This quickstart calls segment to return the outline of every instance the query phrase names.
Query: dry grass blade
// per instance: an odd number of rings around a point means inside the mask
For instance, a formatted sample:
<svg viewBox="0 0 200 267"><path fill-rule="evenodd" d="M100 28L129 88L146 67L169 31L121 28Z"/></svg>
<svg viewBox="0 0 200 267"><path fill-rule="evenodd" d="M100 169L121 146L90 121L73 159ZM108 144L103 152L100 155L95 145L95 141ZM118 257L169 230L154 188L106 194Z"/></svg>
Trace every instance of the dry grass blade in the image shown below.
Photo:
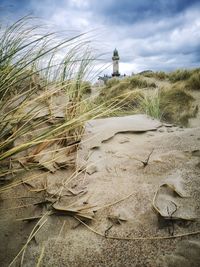
<svg viewBox="0 0 200 267"><path fill-rule="evenodd" d="M22 254L21 265L22 267L24 256L24 254L27 247L30 242L39 231L44 225L47 221L47 219L45 219L42 223L42 221L45 217L48 214L45 214L38 222L35 226L30 234L30 235L26 243L21 249L19 252L12 261L9 265L9 267L13 266L13 265L19 256ZM37 227L39 228L37 229L36 229ZM39 227L37 226L39 225Z"/></svg>
<svg viewBox="0 0 200 267"><path fill-rule="evenodd" d="M41 265L42 260L44 255L45 250L45 246L43 244L40 255L39 256L38 261L36 265L36 267L40 267Z"/></svg>
<svg viewBox="0 0 200 267"><path fill-rule="evenodd" d="M136 241L142 240L140 241L157 240L172 239L185 237L190 236L196 235L200 234L200 230L198 231L190 232L182 234L170 236L160 236L152 237L154 236L148 237L138 237L130 238L126 237L110 236L105 236L105 233L102 233L96 230L89 226L84 222L80 219L78 217L74 216L74 218L80 222L82 224L89 230L98 235L105 238L118 240L131 241Z"/></svg>

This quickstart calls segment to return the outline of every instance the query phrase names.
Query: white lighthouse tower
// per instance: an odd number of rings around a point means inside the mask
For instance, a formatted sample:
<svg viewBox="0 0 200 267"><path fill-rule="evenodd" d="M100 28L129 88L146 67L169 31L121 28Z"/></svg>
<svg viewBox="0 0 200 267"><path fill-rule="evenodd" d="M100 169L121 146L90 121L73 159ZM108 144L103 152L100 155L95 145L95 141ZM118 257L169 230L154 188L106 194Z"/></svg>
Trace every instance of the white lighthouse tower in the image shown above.
<svg viewBox="0 0 200 267"><path fill-rule="evenodd" d="M120 60L119 55L117 50L116 47L114 51L113 52L113 58L112 56L113 63L113 71L112 75L113 77L117 77L120 76L119 69L119 58Z"/></svg>

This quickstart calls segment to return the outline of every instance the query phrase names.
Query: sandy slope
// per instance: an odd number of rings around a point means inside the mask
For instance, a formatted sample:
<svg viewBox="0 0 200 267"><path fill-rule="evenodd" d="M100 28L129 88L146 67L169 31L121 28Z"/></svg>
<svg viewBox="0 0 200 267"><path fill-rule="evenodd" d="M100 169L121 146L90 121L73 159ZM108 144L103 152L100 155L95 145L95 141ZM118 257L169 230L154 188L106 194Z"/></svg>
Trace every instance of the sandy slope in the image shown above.
<svg viewBox="0 0 200 267"><path fill-rule="evenodd" d="M57 204L67 208L71 202L74 208L81 207L94 216L92 222L86 221L87 225L93 229L93 231L71 216L57 215L48 216L46 222L27 247L24 259L23 266L33 267L41 257L40 266L120 266L181 266L198 266L199 260L199 234L188 236L186 234L200 230L200 196L200 160L199 156L200 146L200 128L184 129L161 124L142 115L134 115L130 124L130 116L116 119L105 119L88 123L78 155L78 168L83 170L73 181L69 186L81 194L67 194L67 189ZM1 266L6 266L17 253L22 245L26 240L35 222L14 221L15 218L26 217L33 215L44 214L46 209L31 205L29 208L25 208L1 211L1 254ZM156 212L152 210L152 203L155 193L168 176L175 181L181 177L183 184L183 189L190 198L179 199L180 205L197 217L196 221L189 221L179 220L174 222L160 218ZM2 194L2 199L20 195L29 195L38 199L26 200L26 204L30 204L45 198L44 194L34 194L27 190L27 186ZM46 178L51 180L51 186L58 185L59 179L69 176L69 171L63 170ZM14 207L25 203L25 199L2 200L2 208L10 207L10 202ZM159 237L169 237L175 235L186 235L185 237L168 239L153 239ZM145 161L152 151L149 161L145 168L141 161ZM15 262L14 266L18 266Z"/></svg>

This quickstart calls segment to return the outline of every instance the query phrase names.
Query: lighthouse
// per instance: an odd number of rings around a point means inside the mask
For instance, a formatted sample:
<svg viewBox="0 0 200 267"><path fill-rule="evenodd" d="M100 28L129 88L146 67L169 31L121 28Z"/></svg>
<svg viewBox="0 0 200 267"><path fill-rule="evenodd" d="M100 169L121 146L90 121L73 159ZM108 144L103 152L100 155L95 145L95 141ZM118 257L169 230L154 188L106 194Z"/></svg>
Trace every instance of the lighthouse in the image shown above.
<svg viewBox="0 0 200 267"><path fill-rule="evenodd" d="M113 77L117 77L120 76L119 69L119 58L120 60L119 56L118 51L115 47L115 50L113 51L113 55L112 59L113 63L113 71L112 75Z"/></svg>

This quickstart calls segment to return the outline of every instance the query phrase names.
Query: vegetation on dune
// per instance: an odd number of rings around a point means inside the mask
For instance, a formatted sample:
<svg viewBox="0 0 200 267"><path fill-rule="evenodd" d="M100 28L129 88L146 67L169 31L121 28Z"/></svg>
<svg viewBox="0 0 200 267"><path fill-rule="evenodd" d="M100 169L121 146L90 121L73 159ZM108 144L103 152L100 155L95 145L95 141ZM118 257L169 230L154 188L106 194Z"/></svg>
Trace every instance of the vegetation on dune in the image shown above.
<svg viewBox="0 0 200 267"><path fill-rule="evenodd" d="M139 107L139 111L148 115L154 118L158 119L162 119L162 113L160 105L160 94L159 90L156 90L152 92L147 92L140 98Z"/></svg>
<svg viewBox="0 0 200 267"><path fill-rule="evenodd" d="M120 90L120 86L122 90L126 87L127 89L132 90L138 88L150 88L148 87L155 88L156 86L157 85L153 82L149 82L144 79L139 75L135 75L137 76L132 76L124 78L123 80L118 80L120 79L113 78L107 81L105 89L106 91L109 88L111 88L116 85L118 85Z"/></svg>
<svg viewBox="0 0 200 267"><path fill-rule="evenodd" d="M88 46L88 38L83 34L69 38L63 39L56 33L43 33L41 27L34 24L34 19L29 17L25 17L8 27L2 26L2 31L0 35L0 138L0 178L3 182L10 175L14 178L19 169L24 170L42 167L36 162L31 162L32 154L54 143L63 144L63 146L69 146L78 141L81 136L84 122L91 118L95 118L104 113L109 112L109 108L105 109L103 102L101 105L88 107L87 100L82 98L82 95L91 90L90 84L84 81L90 71L91 65L94 59ZM14 167L9 170L11 162ZM23 151L29 151L28 156ZM63 58L58 57L58 52ZM62 105L55 101L61 101ZM33 151L31 148L38 147ZM18 154L20 158L20 163L18 160Z"/></svg>
<svg viewBox="0 0 200 267"><path fill-rule="evenodd" d="M136 76L128 77L127 80L129 83L129 87L130 89L139 88L156 88L156 84L153 82L149 82L143 79L138 75L139 76Z"/></svg>
<svg viewBox="0 0 200 267"><path fill-rule="evenodd" d="M108 81L108 86L106 83L106 86L102 88L99 95L95 100L95 105L99 105L100 104L105 103L117 106L119 110L111 114L116 115L122 115L123 112L131 110L138 104L138 99L142 94L142 93L135 89L136 90L130 90L128 86L129 84L127 80L120 81L116 79L112 79Z"/></svg>
<svg viewBox="0 0 200 267"><path fill-rule="evenodd" d="M109 99L110 99L110 97L114 98L115 97L120 95L118 94L123 94L123 93L128 87L128 83L125 81L123 81L119 82L119 81L115 83L115 79L114 78L114 82L113 82L111 78L110 82L112 82L114 83L112 84L114 85L110 85L110 83L108 87L106 84L106 86L102 88L100 93L100 97L102 97L102 100Z"/></svg>
<svg viewBox="0 0 200 267"><path fill-rule="evenodd" d="M139 75L141 75L145 77L158 79L159 80L164 80L168 79L168 74L162 71L155 72L151 71L146 71L148 72L144 72Z"/></svg>
<svg viewBox="0 0 200 267"><path fill-rule="evenodd" d="M162 119L163 119L169 122L173 122L181 124L187 124L187 120L194 115L193 112L192 107L192 103L194 99L189 93L181 89L176 87L173 87L169 89L164 89L160 90L160 109L162 112Z"/></svg>
<svg viewBox="0 0 200 267"><path fill-rule="evenodd" d="M81 94L84 94L82 95L87 94L91 94L92 88L91 89L92 86L90 82L88 81L84 81L81 83L81 87L80 91L81 89Z"/></svg>
<svg viewBox="0 0 200 267"><path fill-rule="evenodd" d="M199 90L200 86L200 69L199 68L195 69L190 69L192 70L184 69L178 69L178 70L167 73L162 71L157 72L149 71L145 71L141 73L140 72L140 76L151 78L155 78L153 79L164 81L164 80L169 81L172 83L179 83L183 82L185 83L181 85L186 89L197 90Z"/></svg>
<svg viewBox="0 0 200 267"><path fill-rule="evenodd" d="M200 70L197 72L193 73L190 77L186 82L185 88L186 87L187 89L196 90L200 90Z"/></svg>
<svg viewBox="0 0 200 267"><path fill-rule="evenodd" d="M156 88L156 83L155 85L149 82L143 78L139 76L135 76L131 77L128 77L122 80L117 79L113 79L109 80L105 87L101 89L100 96L96 99L96 103L103 103L104 101L108 101L116 103L120 107L118 111L112 115L120 115L140 113L144 113L152 117L169 122L181 124L186 124L189 118L195 115L194 113L194 109L192 109L193 97L185 90L186 82L182 81L177 82L173 84L168 88ZM140 75L145 76L150 74L151 77L157 77L157 80L161 80L167 77L168 80L168 75L162 72L156 72L158 73L150 72L146 72ZM197 76L199 72L195 72L191 77L195 74L196 81L196 85L192 88L197 88L198 80ZM189 85L189 82L191 78L190 77L187 81ZM144 86L145 90L141 90Z"/></svg>
<svg viewBox="0 0 200 267"><path fill-rule="evenodd" d="M184 69L179 69L175 71L169 73L168 77L170 81L174 83L180 81L184 81L188 79L188 77L189 79L192 73L192 71Z"/></svg>
<svg viewBox="0 0 200 267"><path fill-rule="evenodd" d="M115 85L120 83L120 80L116 78L112 78L112 79L107 80L106 84L106 88L110 88L114 86Z"/></svg>
<svg viewBox="0 0 200 267"><path fill-rule="evenodd" d="M113 99L112 100L119 108L120 113L122 113L122 110L125 114L129 114L129 111L133 111L137 108L138 108L140 101L143 97L143 93L139 90L137 89L133 91L125 90L123 94L120 94Z"/></svg>
<svg viewBox="0 0 200 267"><path fill-rule="evenodd" d="M143 112L151 117L165 121L182 125L187 125L188 119L195 116L195 110L192 105L194 98L187 92L181 88L175 86L170 88L161 88L157 90L146 92L141 99L139 103L139 112Z"/></svg>
<svg viewBox="0 0 200 267"><path fill-rule="evenodd" d="M192 70L184 69L179 69L175 71L169 73L168 75L169 81L173 82L171 83L181 82L185 82L184 86L185 86L186 89L197 90L199 90L199 85L200 69L198 68L196 69L190 69Z"/></svg>
<svg viewBox="0 0 200 267"><path fill-rule="evenodd" d="M155 88L156 86L157 85L153 82L149 82L143 79L139 76L131 76L133 77L128 77L122 80L117 79L115 78L108 80L106 84L102 89L99 96L96 100L96 103L104 103L105 101L108 103L112 103L118 106L119 108L119 114L122 114L122 110L123 112L124 110L125 114L131 110L138 108L139 103L143 96L142 88ZM118 114L115 111L114 115Z"/></svg>

